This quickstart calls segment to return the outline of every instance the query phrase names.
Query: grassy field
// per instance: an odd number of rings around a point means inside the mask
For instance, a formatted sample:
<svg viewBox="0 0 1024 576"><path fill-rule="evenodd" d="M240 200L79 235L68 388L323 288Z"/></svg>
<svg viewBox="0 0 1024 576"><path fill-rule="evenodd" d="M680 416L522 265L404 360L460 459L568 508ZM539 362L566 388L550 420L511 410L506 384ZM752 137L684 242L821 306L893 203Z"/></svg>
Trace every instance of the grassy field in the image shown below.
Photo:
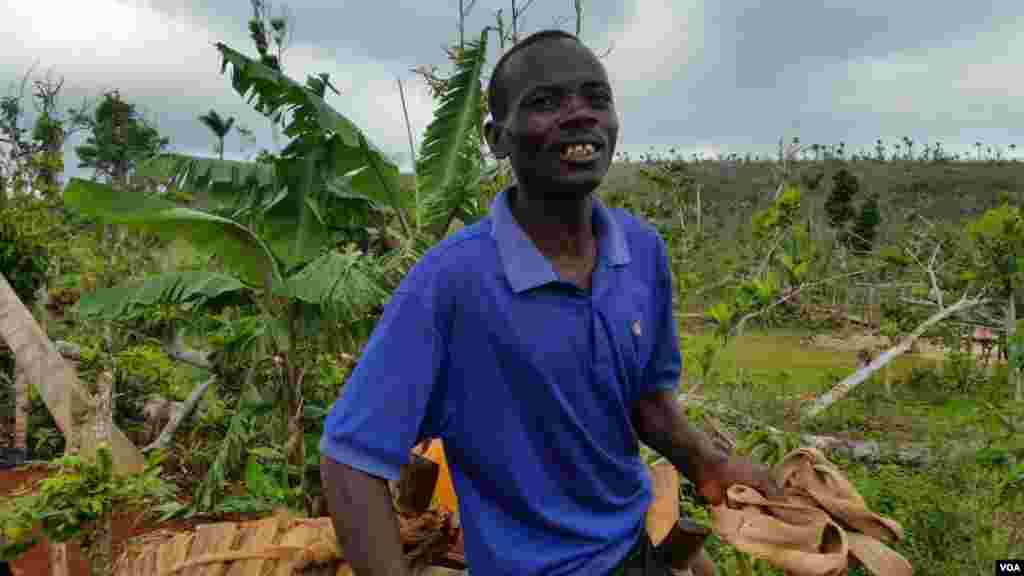
<svg viewBox="0 0 1024 576"><path fill-rule="evenodd" d="M819 394L856 368L856 353L810 346L805 341L808 333L796 330L751 331L731 342L716 358L712 376L706 379L703 393L761 421L787 430L875 440L887 444L926 443L937 457L926 467L916 469L894 464L856 462L833 458L859 489L872 509L897 520L906 528L907 540L894 546L915 566L915 575L990 575L994 559L1024 556L1024 495L1004 490L1012 476L1004 455L1024 450L1024 437L1008 437L997 417L985 406L987 401L1001 407L1001 413L1016 422L1024 421L1024 409L1009 407L1005 370L996 369L989 378L980 367L966 379L962 367L927 357L907 355L890 364L892 395L888 397L879 378L865 383L812 422L801 422L796 415L800 397ZM683 336L683 347L691 380L701 349L713 341L709 334ZM713 540L709 547L722 574L737 573L736 557L730 549ZM686 513L707 522L707 510L684 503ZM980 444L982 448L956 452L945 449L964 442ZM779 574L765 565L756 567L757 574ZM974 384L973 389L958 390L961 379ZM699 411L690 415L700 420Z"/></svg>

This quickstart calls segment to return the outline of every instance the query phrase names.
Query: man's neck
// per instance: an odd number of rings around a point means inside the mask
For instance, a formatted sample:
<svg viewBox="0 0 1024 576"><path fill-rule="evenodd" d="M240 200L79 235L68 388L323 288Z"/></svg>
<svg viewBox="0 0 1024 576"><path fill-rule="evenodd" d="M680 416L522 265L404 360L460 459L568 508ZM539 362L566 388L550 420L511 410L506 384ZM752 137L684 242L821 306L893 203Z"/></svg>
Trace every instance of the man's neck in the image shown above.
<svg viewBox="0 0 1024 576"><path fill-rule="evenodd" d="M521 188L516 187L511 189L508 199L513 216L543 255L552 260L586 260L594 257L596 248L596 235L592 219L592 199L590 193L578 199L551 202L542 195L531 195L523 192Z"/></svg>

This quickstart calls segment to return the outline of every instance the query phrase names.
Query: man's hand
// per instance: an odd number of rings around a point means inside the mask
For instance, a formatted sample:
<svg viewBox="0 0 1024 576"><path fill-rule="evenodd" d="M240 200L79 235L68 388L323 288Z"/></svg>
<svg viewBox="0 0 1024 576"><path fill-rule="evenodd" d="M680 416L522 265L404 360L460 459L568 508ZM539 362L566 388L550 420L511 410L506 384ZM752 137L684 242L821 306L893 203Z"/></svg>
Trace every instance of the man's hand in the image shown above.
<svg viewBox="0 0 1024 576"><path fill-rule="evenodd" d="M682 474L696 485L701 496L714 506L724 503L726 489L735 484L743 484L757 490L768 498L780 498L784 495L767 468L752 461L748 458L725 454L714 446L709 437L692 426L681 409L673 393L664 390L644 396L635 403L633 415L634 425L640 440L668 459Z"/></svg>
<svg viewBox="0 0 1024 576"><path fill-rule="evenodd" d="M781 498L783 493L768 468L745 457L737 456L731 456L726 459L710 463L701 470L696 483L699 494L713 506L718 506L724 502L727 488L735 484L746 485L756 490L769 499Z"/></svg>

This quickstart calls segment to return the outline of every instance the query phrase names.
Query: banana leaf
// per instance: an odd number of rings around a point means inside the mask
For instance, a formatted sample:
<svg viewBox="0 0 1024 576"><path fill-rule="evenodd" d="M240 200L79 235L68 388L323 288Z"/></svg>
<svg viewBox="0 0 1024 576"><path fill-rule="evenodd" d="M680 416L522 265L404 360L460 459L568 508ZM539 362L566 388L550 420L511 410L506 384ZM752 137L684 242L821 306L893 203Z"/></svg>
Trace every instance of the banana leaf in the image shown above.
<svg viewBox="0 0 1024 576"><path fill-rule="evenodd" d="M172 185L178 189L194 193L205 194L216 207L229 207L237 209L248 204L259 204L262 199L253 197L269 194L274 187L274 174L272 166L266 164L210 158L180 154L165 154L146 163L137 172L163 180L170 180Z"/></svg>
<svg viewBox="0 0 1024 576"><path fill-rule="evenodd" d="M301 271L288 278L286 285L287 296L309 303L319 305L342 313L351 319L367 312L384 303L388 296L378 267L368 256L353 252L340 253L332 250L308 265Z"/></svg>
<svg viewBox="0 0 1024 576"><path fill-rule="evenodd" d="M107 223L123 225L156 234L169 239L182 237L199 249L215 254L229 270L239 275L239 279L251 286L266 286L268 280L275 286L281 284L282 279L277 260L264 241L243 225L229 219L198 210L182 207L164 199L135 193L127 194L117 192L109 185L73 178L65 188L64 201L66 206L85 215L97 218Z"/></svg>
<svg viewBox="0 0 1024 576"><path fill-rule="evenodd" d="M454 219L464 211L473 213L472 196L480 193L479 186L482 174L482 160L480 154L480 134L482 115L482 91L480 78L487 51L487 28L476 42L467 42L462 57L457 61L455 75L450 79L446 93L442 95L433 120L426 130L417 165L417 179L422 206L418 207L417 224L421 229L427 230L436 238L441 237Z"/></svg>
<svg viewBox="0 0 1024 576"><path fill-rule="evenodd" d="M207 301L230 293L243 291L244 286L238 279L227 275L204 271L182 271L148 276L144 280L113 287L100 289L81 297L76 305L78 313L82 318L114 319L123 318L130 314L134 308L163 304L179 304L192 301Z"/></svg>
<svg viewBox="0 0 1024 576"><path fill-rule="evenodd" d="M283 178L289 194L295 196L320 195L326 182L338 176L349 174L363 167L368 168L355 174L351 181L352 192L396 210L404 224L411 207L411 197L400 192L398 167L369 141L356 125L329 106L323 98L327 88L331 87L326 75L309 78L305 87L284 75L218 42L217 47L223 56L222 71L232 64L232 84L236 92L254 104L257 110L273 119L285 123L284 134L294 139L281 153L281 161L291 164L287 169L289 176ZM301 166L309 155L315 155L315 178L303 186L303 180L291 180L306 169ZM296 197L281 203L282 218L295 216L289 213L306 204ZM306 238L296 240L297 244L308 243ZM271 212L266 215L271 219L279 215ZM285 119L285 111L290 112L290 119Z"/></svg>

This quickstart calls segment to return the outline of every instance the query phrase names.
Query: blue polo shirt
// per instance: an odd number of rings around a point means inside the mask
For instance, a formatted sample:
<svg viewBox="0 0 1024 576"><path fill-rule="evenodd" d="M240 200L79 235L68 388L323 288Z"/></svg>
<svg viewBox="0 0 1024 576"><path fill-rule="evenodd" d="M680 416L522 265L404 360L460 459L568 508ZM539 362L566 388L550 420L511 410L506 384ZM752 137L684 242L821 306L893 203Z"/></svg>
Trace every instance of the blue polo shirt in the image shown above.
<svg viewBox="0 0 1024 576"><path fill-rule="evenodd" d="M646 392L677 389L681 361L671 302L671 281L664 242L652 227L622 210L608 209L593 197L594 224L599 236L599 253L589 293L563 281L512 217L506 189L497 196L488 216L439 242L415 265L391 297L350 378L328 416L320 445L321 453L370 474L394 480L416 442L429 438L442 438L458 498L468 566L473 574L491 576L603 575L619 565L640 535L651 496L650 481L631 422L631 406Z"/></svg>

